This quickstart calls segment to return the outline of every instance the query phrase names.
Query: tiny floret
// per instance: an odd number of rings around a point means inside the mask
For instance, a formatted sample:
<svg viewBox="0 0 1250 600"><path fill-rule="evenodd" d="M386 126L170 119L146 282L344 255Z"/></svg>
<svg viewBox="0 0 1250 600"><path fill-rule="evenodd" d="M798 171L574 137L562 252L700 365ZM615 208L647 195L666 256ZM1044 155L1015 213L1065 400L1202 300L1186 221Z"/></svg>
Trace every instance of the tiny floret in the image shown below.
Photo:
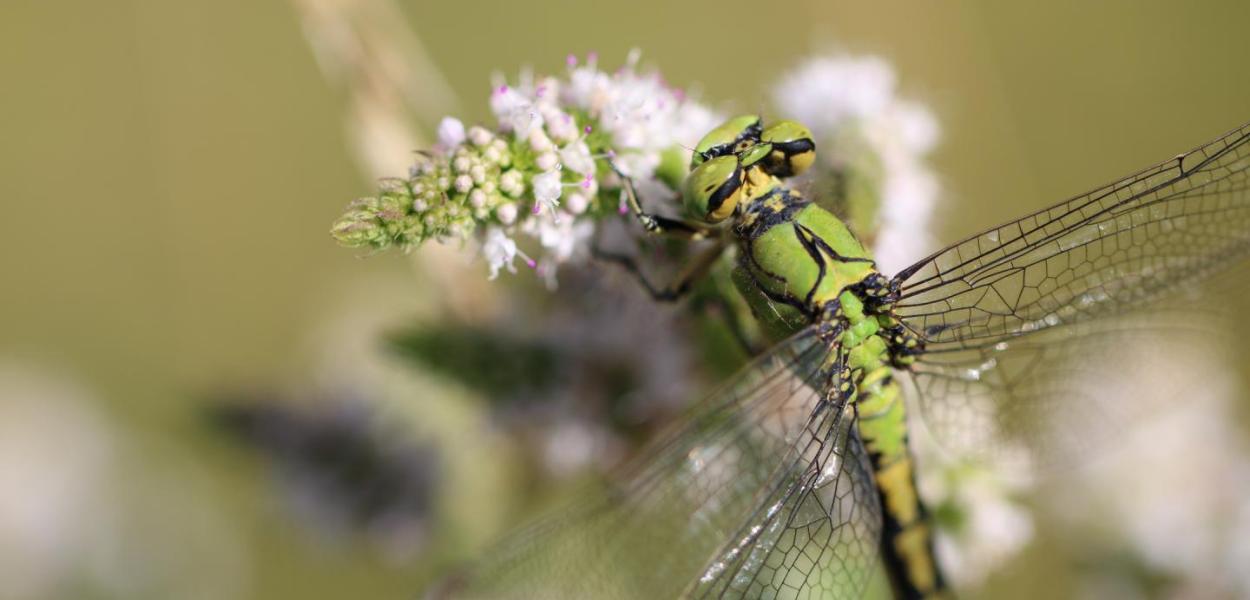
<svg viewBox="0 0 1250 600"><path fill-rule="evenodd" d="M559 199L562 191L561 172L556 170L546 172L534 177L533 181L534 195L536 201L549 208L554 214L555 208L559 206Z"/></svg>
<svg viewBox="0 0 1250 600"><path fill-rule="evenodd" d="M443 148L454 148L463 144L466 138L466 133L465 128L461 121L452 117L446 117L440 123L437 131L439 143Z"/></svg>

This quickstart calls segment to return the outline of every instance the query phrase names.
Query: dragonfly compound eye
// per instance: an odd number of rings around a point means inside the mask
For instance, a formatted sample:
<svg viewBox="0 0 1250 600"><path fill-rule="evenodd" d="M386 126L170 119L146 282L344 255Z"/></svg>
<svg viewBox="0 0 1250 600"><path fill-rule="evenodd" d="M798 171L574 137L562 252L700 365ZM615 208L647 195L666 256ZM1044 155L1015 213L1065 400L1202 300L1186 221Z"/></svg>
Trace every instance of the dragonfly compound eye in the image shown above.
<svg viewBox="0 0 1250 600"><path fill-rule="evenodd" d="M684 200L689 211L694 216L713 224L722 221L733 214L742 195L744 180L744 173L737 156L730 155L711 158L694 169L687 178L684 193Z"/></svg>
<svg viewBox="0 0 1250 600"><path fill-rule="evenodd" d="M705 135L696 146L693 153L690 167L693 169L713 158L735 154L744 150L758 143L762 129L760 117L753 115L743 115L732 118Z"/></svg>
<svg viewBox="0 0 1250 600"><path fill-rule="evenodd" d="M811 132L799 122L785 120L774 123L763 131L760 138L763 143L771 145L771 151L763 160L763 167L765 171L774 176L782 178L798 175L807 170L815 161L815 147Z"/></svg>

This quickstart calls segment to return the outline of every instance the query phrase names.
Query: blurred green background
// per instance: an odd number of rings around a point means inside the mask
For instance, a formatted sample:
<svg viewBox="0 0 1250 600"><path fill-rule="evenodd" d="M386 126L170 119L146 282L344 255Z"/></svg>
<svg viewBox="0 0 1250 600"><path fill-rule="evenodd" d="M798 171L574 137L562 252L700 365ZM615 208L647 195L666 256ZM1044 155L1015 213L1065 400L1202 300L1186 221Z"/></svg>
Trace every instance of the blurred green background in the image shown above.
<svg viewBox="0 0 1250 600"><path fill-rule="evenodd" d="M412 278L410 262L395 254L364 260L332 243L326 229L347 201L371 191L371 175L358 168L344 120L349 100L319 69L295 4L280 2L45 2L10 0L0 4L0 133L0 358L36 366L87 390L95 412L118 427L146 474L150 526L170 531L163 548L188 559L115 568L202 570L209 586L174 595L259 598L410 597L426 576L420 564L398 564L351 545L326 545L307 535L272 502L257 465L206 429L200 405L204 391L252 383L297 385L318 377L326 319L352 303L362 281L388 281L391 304L415 312L437 283ZM673 82L701 85L705 101L749 110L761 104L766 85L805 54L829 47L884 56L896 66L903 94L928 104L944 130L934 163L945 191L937 222L942 239L951 239L1092 187L1202 142L1250 117L1248 4L1231 2L1196 6L1167 2L933 3L791 2L764 10L759 3L432 2L400 0L401 11L460 102L446 108L468 121L487 119L488 75L532 65L541 71L559 69L566 54L596 51L612 66L635 46ZM466 261L453 266L469 278L483 279L484 266Z"/></svg>

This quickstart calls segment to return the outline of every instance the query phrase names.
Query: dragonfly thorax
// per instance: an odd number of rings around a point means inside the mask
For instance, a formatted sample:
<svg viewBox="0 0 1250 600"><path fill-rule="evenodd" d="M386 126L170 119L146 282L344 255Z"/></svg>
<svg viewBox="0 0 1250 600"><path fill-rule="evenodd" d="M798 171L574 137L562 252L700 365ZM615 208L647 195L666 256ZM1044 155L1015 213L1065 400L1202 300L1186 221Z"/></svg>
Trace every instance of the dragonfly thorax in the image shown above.
<svg viewBox="0 0 1250 600"><path fill-rule="evenodd" d="M734 223L733 230L739 249L739 264L734 278L739 290L748 300L757 316L762 319L780 336L822 317L825 308L845 290L861 286L870 279L881 279L868 252L837 217L785 186L778 186L767 193L746 203Z"/></svg>

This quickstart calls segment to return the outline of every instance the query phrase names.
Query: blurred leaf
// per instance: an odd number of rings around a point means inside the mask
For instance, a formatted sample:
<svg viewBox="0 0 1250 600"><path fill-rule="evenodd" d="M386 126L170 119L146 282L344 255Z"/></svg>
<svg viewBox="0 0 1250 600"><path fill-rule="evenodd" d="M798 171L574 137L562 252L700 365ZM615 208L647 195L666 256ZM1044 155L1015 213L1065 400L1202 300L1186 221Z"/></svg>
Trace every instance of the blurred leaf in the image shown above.
<svg viewBox="0 0 1250 600"><path fill-rule="evenodd" d="M453 323L425 324L390 335L385 341L389 349L439 374L455 380L492 398L537 392L550 388L556 382L559 352L548 344L469 325Z"/></svg>
<svg viewBox="0 0 1250 600"><path fill-rule="evenodd" d="M319 506L316 515L332 528L345 524L362 532L378 525L420 522L430 514L438 483L439 460L434 448L402 435L388 435L375 423L368 408L355 398L337 399L330 402L295 403L271 393L228 394L210 403L209 418L218 428L253 449L275 467L279 480L307 506Z"/></svg>

